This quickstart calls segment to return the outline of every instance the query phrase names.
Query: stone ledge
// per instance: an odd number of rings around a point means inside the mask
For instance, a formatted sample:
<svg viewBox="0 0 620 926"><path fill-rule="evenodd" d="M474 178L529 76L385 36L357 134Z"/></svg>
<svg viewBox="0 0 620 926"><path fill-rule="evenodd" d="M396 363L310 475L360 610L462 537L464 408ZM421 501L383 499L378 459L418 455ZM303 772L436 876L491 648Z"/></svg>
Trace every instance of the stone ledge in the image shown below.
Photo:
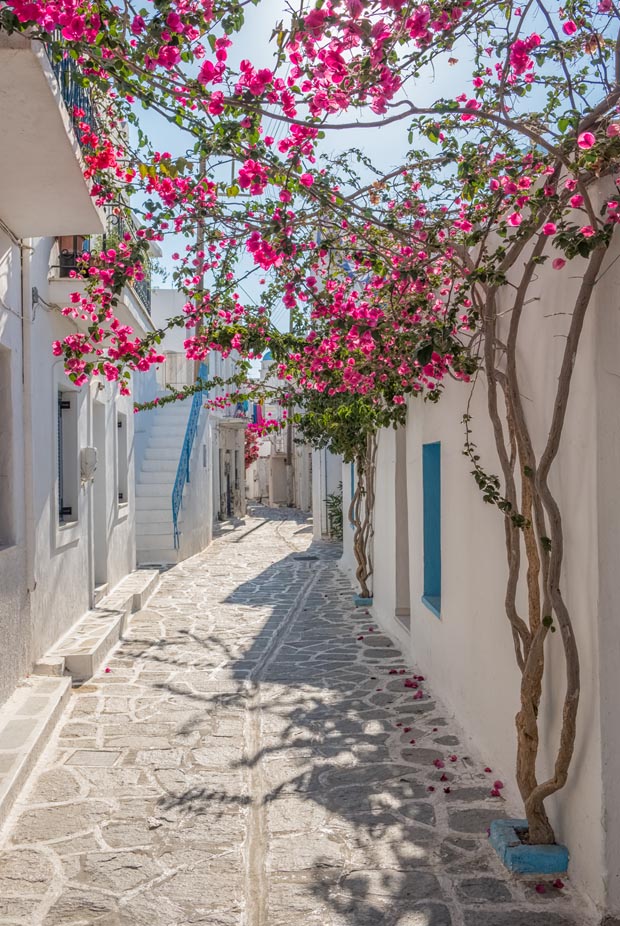
<svg viewBox="0 0 620 926"><path fill-rule="evenodd" d="M0 826L4 823L11 808L45 746L70 696L71 682L69 678L54 678L30 677L23 681L6 703L0 709Z"/></svg>
<svg viewBox="0 0 620 926"><path fill-rule="evenodd" d="M103 662L109 652L122 637L129 613L142 609L159 584L159 570L136 570L115 587L111 593L102 599L98 607L86 613L40 662L34 667L37 674L52 674L45 669L59 659L64 659L65 670L76 681L83 681L92 677Z"/></svg>
<svg viewBox="0 0 620 926"><path fill-rule="evenodd" d="M517 831L527 829L527 821L523 819L504 819L492 821L490 825L490 842L500 859L508 870L516 874L537 875L561 875L567 872L569 857L568 849L562 845L528 845L521 842Z"/></svg>

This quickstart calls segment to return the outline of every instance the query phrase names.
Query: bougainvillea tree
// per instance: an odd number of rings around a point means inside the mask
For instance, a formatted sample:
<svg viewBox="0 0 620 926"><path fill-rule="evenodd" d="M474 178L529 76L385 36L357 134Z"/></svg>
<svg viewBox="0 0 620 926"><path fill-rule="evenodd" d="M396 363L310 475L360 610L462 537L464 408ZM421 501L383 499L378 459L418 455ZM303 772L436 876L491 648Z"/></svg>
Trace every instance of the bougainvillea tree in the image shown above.
<svg viewBox="0 0 620 926"><path fill-rule="evenodd" d="M574 747L579 693L579 661L569 608L562 593L564 516L549 479L560 445L581 333L620 215L617 181L620 158L620 11L614 0L493 2L489 0L332 0L302 5L273 23L272 56L233 65L235 41L242 41L245 3L226 0L152 0L143 8L91 0L2 0L0 27L46 41L52 58L72 57L99 107L98 120L75 111L94 197L116 210L130 203L141 212L141 232L90 256L82 269L87 282L66 310L84 324L55 348L76 384L102 375L128 389L131 372L161 362L161 330L140 339L114 315L124 283L141 277L148 241L176 235L174 283L188 295L184 313L167 324L187 327L186 355L200 361L211 350L234 351L247 362L270 346L284 393L308 411L308 428L331 428L340 407L364 408L372 420L369 435L385 424L402 423L409 396L438 400L447 378L468 382L484 388L499 464L478 458L469 414L465 414L466 450L485 500L497 506L505 525L507 568L505 607L521 677L521 706L517 719L517 780L524 801L532 842L549 843L555 838L543 802L565 784ZM572 305L564 307L569 323L545 440L536 442L522 396L524 374L519 346L525 311L544 263L557 274L576 272L580 279ZM546 780L538 781L539 714L547 639L557 627L565 656L566 686L555 768ZM371 132L397 123L402 127L402 147L387 164L373 165L361 151L346 152L347 130L364 126ZM160 151L139 127L140 106L151 110L175 127L178 151ZM454 67L463 86L440 100L433 97L433 75L444 77ZM279 334L272 311L282 305L293 315L289 335ZM246 298L247 279L256 278L261 296ZM340 144L341 153L327 155L326 139ZM523 582L527 590L525 611L516 603Z"/></svg>

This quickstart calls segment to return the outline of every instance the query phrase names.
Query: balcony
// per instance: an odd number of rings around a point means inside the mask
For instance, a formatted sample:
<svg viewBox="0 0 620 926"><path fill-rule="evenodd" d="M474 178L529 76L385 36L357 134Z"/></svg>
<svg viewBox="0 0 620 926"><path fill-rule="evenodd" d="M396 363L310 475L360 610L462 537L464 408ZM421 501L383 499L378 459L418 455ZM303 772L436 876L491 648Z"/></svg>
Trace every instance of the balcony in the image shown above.
<svg viewBox="0 0 620 926"><path fill-rule="evenodd" d="M6 166L0 174L0 217L18 237L30 237L104 233L104 214L96 207L83 174L82 154L73 123L73 108L76 103L94 118L85 90L71 76L72 62L66 61L52 64L43 46L22 36L0 33L0 111L2 115L2 132L0 136L0 162Z"/></svg>
<svg viewBox="0 0 620 926"><path fill-rule="evenodd" d="M52 265L50 269L49 290L51 303L64 307L70 303L70 293L85 290L85 282L79 277L72 276L73 272L79 273L81 269L80 254L85 251L106 249L113 246L128 233L133 238L137 237L137 226L124 207L116 207L111 205L106 207L106 231L104 235L91 238L79 235L57 237L57 246L52 253ZM148 255L144 263L144 280L133 282L124 287L116 314L121 321L145 333L154 329L155 325L151 317L151 273ZM156 243L150 243L149 252L151 257L162 256Z"/></svg>

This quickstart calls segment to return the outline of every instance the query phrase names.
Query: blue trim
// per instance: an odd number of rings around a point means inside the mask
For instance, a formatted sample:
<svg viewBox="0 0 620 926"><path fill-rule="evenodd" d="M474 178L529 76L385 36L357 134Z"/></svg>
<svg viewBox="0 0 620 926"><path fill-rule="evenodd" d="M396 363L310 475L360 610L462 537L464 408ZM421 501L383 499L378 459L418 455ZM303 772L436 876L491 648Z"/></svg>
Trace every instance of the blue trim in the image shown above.
<svg viewBox="0 0 620 926"><path fill-rule="evenodd" d="M422 602L436 617L441 618L441 598L437 596L429 596L423 595L421 599Z"/></svg>
<svg viewBox="0 0 620 926"><path fill-rule="evenodd" d="M178 550L180 541L178 525L178 517L182 502L184 487L190 480L190 462L193 445L198 426L198 422L203 403L204 390L200 390L194 393L180 457L172 493L172 505L174 548ZM208 380L208 364L200 363L198 381L202 382Z"/></svg>
<svg viewBox="0 0 620 926"><path fill-rule="evenodd" d="M423 474L423 526L424 548L424 585L422 601L436 616L440 617L441 605L441 467L440 442L423 444L422 452Z"/></svg>
<svg viewBox="0 0 620 926"><path fill-rule="evenodd" d="M526 819L502 819L492 821L490 825L490 842L508 871L520 874L541 875L560 875L567 871L570 853L565 845L529 845L521 842L517 831L527 830L528 824Z"/></svg>
<svg viewBox="0 0 620 926"><path fill-rule="evenodd" d="M352 500L355 493L355 463L351 461L350 466L350 491L351 489L350 501ZM355 525L351 520L348 525L353 529Z"/></svg>

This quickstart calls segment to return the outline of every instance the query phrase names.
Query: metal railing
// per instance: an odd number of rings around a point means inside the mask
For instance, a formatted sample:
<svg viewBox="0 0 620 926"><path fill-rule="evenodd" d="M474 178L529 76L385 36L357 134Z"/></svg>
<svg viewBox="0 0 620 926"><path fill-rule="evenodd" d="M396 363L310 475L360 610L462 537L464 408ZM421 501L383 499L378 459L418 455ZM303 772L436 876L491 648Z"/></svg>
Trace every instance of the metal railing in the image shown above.
<svg viewBox="0 0 620 926"><path fill-rule="evenodd" d="M103 236L86 239L80 250L78 239L82 241L81 236L74 236L73 248L61 251L58 265L52 265L51 269L58 271L59 277L66 278L71 276L72 271L76 272L78 276L87 276L87 267L79 260L84 249L88 251L100 248L105 250L113 246L115 242L123 239L126 232L136 241L138 228L127 212L127 207L123 204L110 204L105 207L107 232ZM145 255L141 260L144 276L142 280L131 280L127 283L143 306L150 315L151 307L151 268L149 258Z"/></svg>
<svg viewBox="0 0 620 926"><path fill-rule="evenodd" d="M109 204L106 208L106 214L107 234L103 237L103 249L111 246L110 235L120 241L124 238L125 234L129 234L134 241L138 238L138 227L124 205ZM146 310L150 313L151 305L151 272L150 263L146 254L141 261L145 277L141 280L133 280L128 283Z"/></svg>
<svg viewBox="0 0 620 926"><path fill-rule="evenodd" d="M99 122L92 98L79 68L74 59L64 53L59 59L55 56L52 46L48 44L45 46L48 58L59 85L61 95L66 107L74 129L79 141L81 137L79 122L86 122L93 131L99 132L100 128ZM84 114L77 118L75 112L76 108ZM54 33L54 38L60 38L60 33Z"/></svg>
<svg viewBox="0 0 620 926"><path fill-rule="evenodd" d="M172 493L172 507L174 542L174 548L179 549L179 538L178 519L185 486L190 480L190 463L192 450L197 430L200 413L203 403L203 389L194 393L191 408ZM199 368L199 380L205 382L208 377L208 365L202 362Z"/></svg>

